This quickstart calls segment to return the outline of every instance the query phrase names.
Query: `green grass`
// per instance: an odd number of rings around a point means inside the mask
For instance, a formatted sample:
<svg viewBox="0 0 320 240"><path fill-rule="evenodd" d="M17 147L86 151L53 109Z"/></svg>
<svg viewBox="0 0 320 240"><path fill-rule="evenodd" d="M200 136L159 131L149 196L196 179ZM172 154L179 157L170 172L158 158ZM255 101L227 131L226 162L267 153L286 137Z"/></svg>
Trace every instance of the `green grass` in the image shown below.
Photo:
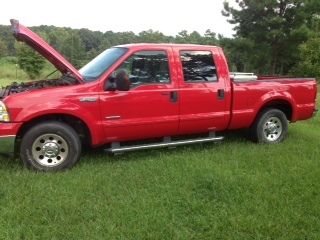
<svg viewBox="0 0 320 240"><path fill-rule="evenodd" d="M16 82L31 81L31 80L28 76L23 70L19 68L20 67L12 62L17 60L16 59L11 57L9 58L10 57L6 58L0 58L0 87L8 85L12 83L12 82ZM41 74L38 78L39 79L43 79L56 68L52 65L48 62L46 62ZM49 78L57 77L60 74L54 74Z"/></svg>
<svg viewBox="0 0 320 240"><path fill-rule="evenodd" d="M85 153L80 162L70 171L55 174L35 173L24 169L20 161L0 157L0 239L184 239L298 239L320 239L320 119L319 115L315 118L290 125L288 138L285 142L275 145L258 145L247 140L241 132L226 133L226 140L217 144L200 144L169 150L149 150L134 152L116 156L107 156L101 149Z"/></svg>
<svg viewBox="0 0 320 240"><path fill-rule="evenodd" d="M320 233L320 182L319 178L320 174L320 120L319 116L311 120L290 125L289 136L284 143L276 145L258 145L246 140L240 132L227 134L224 142L217 144L201 144L169 150L164 149L135 152L113 157L105 155L101 150L86 153L78 164L70 171L53 174L35 173L24 169L20 161L0 158L0 239L291 239L320 239Z"/></svg>
<svg viewBox="0 0 320 240"><path fill-rule="evenodd" d="M3 86L5 86L15 81L19 81L19 82L23 80L27 80L28 78L27 74L17 66L11 62L4 58L0 58L0 87Z"/></svg>

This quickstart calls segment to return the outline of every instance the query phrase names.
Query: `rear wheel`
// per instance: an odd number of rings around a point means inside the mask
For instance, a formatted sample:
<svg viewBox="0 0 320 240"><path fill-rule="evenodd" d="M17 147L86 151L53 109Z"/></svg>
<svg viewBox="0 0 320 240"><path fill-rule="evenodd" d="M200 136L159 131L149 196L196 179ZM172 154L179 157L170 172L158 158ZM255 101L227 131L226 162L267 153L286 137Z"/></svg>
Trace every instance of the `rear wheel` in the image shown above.
<svg viewBox="0 0 320 240"><path fill-rule="evenodd" d="M58 122L45 122L35 126L26 132L22 139L20 153L21 158L26 166L31 169L41 171L56 171L70 168L79 160L81 152L81 142L76 132L71 127L64 123Z"/></svg>
<svg viewBox="0 0 320 240"><path fill-rule="evenodd" d="M278 143L284 140L287 135L288 127L288 121L284 113L280 110L271 108L267 108L260 113L255 122L251 128L251 135L254 141L261 143Z"/></svg>

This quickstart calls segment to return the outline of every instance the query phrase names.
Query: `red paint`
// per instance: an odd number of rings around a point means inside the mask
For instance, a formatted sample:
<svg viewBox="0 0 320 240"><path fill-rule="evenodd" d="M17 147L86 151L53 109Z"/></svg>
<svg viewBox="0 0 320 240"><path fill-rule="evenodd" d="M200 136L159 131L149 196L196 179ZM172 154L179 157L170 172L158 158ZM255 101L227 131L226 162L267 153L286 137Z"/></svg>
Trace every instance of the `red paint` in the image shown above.
<svg viewBox="0 0 320 240"><path fill-rule="evenodd" d="M71 115L80 119L88 126L91 134L93 147L114 141L121 141L201 132L212 131L224 131L230 129L247 128L252 124L259 111L269 103L277 101L286 102L292 109L292 122L310 118L315 110L316 106L315 102L317 89L315 79L281 79L273 77L265 77L253 82L237 83L230 81L227 63L221 48L212 46L161 44L133 44L121 46L128 48L128 52L123 56L95 82L87 83L82 82L78 85L37 90L11 95L3 100L9 111L13 124L0 124L0 135L15 135L22 125L38 117L53 114L64 114ZM169 62L171 83L142 85L128 91L104 91L103 86L108 77L121 63L135 52L143 50L163 50L167 52ZM179 50L201 50L210 51L213 55L218 73L218 81L210 83L185 83L179 55ZM79 73L51 47L25 27L19 24L19 33L25 41L38 49L61 70L70 70L80 79ZM178 102L170 102L169 94L175 90L178 94ZM82 97L92 97L97 98L97 102L79 102ZM224 89L224 99L217 99L218 89ZM115 119L105 119L111 116Z"/></svg>

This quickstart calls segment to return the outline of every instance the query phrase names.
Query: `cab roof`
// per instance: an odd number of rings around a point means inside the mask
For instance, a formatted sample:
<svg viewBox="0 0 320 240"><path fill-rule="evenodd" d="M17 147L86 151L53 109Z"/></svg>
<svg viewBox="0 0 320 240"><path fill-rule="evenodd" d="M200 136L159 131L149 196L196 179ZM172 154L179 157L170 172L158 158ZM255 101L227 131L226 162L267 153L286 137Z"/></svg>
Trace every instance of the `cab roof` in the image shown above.
<svg viewBox="0 0 320 240"><path fill-rule="evenodd" d="M132 44L128 44L113 46L116 47L121 47L131 49L158 48L177 48L181 49L186 48L184 49L202 50L206 50L215 48L219 48L218 46L208 45L189 44L185 44L167 43L136 43Z"/></svg>

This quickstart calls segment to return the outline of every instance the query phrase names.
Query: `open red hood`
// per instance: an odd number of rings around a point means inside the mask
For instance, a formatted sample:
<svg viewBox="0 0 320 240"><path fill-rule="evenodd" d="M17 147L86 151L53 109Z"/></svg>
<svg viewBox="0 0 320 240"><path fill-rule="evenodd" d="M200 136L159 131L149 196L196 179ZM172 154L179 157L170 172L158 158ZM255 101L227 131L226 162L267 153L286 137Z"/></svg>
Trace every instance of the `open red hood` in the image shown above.
<svg viewBox="0 0 320 240"><path fill-rule="evenodd" d="M79 81L79 82L83 82L82 77L78 70L59 53L39 36L26 27L20 24L18 20L11 19L10 21L15 38L19 41L25 42L27 44L31 47L38 52L49 61L60 71L63 73L70 73L74 75Z"/></svg>

